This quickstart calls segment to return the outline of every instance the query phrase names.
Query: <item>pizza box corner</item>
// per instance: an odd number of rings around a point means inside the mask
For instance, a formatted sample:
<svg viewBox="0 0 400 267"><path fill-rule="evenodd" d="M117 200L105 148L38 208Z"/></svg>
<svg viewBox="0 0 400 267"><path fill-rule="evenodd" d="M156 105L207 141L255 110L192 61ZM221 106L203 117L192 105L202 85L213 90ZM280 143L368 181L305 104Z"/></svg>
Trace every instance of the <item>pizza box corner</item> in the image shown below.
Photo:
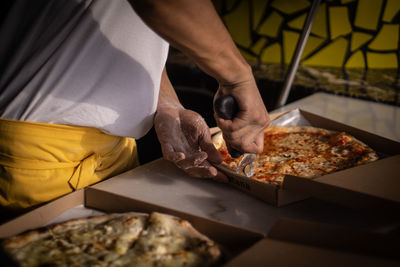
<svg viewBox="0 0 400 267"><path fill-rule="evenodd" d="M286 176L283 184L281 188L237 174L233 171L228 173L229 177L229 183L233 186L245 192L276 206L281 206L311 197L314 197L359 209L381 212L383 210L378 206L383 205L391 208L400 209L400 194L397 193L400 186L400 176L398 172L398 166L400 166L400 143L360 129L299 109L295 109L279 115L272 121L271 125L292 126L310 126L337 131L347 132L368 145L378 153L380 159L374 162L336 172L313 179L308 179L292 176Z"/></svg>

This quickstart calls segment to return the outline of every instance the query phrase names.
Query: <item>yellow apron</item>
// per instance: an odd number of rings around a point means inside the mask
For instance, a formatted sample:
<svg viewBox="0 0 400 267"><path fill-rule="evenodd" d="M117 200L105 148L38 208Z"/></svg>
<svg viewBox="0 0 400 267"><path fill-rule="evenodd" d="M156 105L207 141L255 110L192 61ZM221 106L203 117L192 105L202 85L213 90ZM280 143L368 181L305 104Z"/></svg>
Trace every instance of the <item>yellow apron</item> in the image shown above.
<svg viewBox="0 0 400 267"><path fill-rule="evenodd" d="M8 120L0 119L0 206L7 209L24 209L45 202L100 181L106 178L116 175L139 165L135 139L108 135L94 128Z"/></svg>

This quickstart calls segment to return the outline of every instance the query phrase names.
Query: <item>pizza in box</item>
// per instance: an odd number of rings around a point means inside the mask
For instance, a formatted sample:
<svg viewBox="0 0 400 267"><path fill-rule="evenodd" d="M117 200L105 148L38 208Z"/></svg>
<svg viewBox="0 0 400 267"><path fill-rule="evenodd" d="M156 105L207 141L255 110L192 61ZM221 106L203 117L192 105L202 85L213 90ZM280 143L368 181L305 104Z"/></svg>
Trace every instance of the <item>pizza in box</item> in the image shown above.
<svg viewBox="0 0 400 267"><path fill-rule="evenodd" d="M9 261L9 265L26 267L43 266L213 266L219 263L222 258L221 247L208 237L198 231L187 221L171 215L154 212L149 214L128 212L130 213L118 213L75 219L38 229L31 230L16 236L11 237L2 241L1 246L2 252ZM2 265L7 264L6 259L2 259Z"/></svg>
<svg viewBox="0 0 400 267"><path fill-rule="evenodd" d="M375 161L379 158L374 150L364 143L348 133L335 131L309 126L268 126L264 133L264 145L263 152L256 155L256 160L251 164L250 168L244 168L238 167L247 153L238 158L233 158L229 153L221 131L213 136L213 143L223 157L223 162L220 166L222 170L226 170L228 175L233 171L235 174L278 186L282 186L285 175L289 175L311 179L331 173ZM251 168L251 172L243 172Z"/></svg>

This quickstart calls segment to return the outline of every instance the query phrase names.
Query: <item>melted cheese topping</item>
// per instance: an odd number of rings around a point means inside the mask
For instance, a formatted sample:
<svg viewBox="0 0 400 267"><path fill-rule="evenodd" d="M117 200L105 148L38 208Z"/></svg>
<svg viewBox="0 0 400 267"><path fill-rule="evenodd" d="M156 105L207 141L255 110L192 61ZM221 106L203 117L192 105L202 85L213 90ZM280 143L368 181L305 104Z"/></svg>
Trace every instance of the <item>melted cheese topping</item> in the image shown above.
<svg viewBox="0 0 400 267"><path fill-rule="evenodd" d="M125 216L109 219L103 215L97 219L87 220L78 220L56 226L47 231L42 232L34 231L36 238L31 242L16 242L21 244L20 246L6 247L15 260L22 266L40 266L48 264L56 266L107 266L114 260L127 251L132 243L138 238L145 224L145 217L137 217Z"/></svg>
<svg viewBox="0 0 400 267"><path fill-rule="evenodd" d="M153 213L150 218L148 228L142 234L131 251L120 259L120 263L124 265L129 262L134 266L208 266L214 264L217 258L220 253L213 241L193 231L188 222L172 216L161 216L157 213Z"/></svg>
<svg viewBox="0 0 400 267"><path fill-rule="evenodd" d="M297 131L278 132L273 129L275 128L270 126L271 130L265 132L264 137L264 148L262 153L257 155L257 159L255 167L255 172L252 178L266 182L281 185L285 175L292 175L307 178L313 178L333 172L376 160L378 159L376 153L370 148L353 137L345 133L341 133L308 127L296 127ZM224 164L235 170L241 158L231 158L225 146L221 146L219 150L224 160Z"/></svg>
<svg viewBox="0 0 400 267"><path fill-rule="evenodd" d="M199 233L186 221L181 220L175 217L157 213L153 213L148 216L117 216L113 218L102 216L89 219L72 221L53 227L41 232L35 231L11 239L5 242L4 249L22 266L42 266L46 265L57 266L208 266L213 264L220 258L220 251L214 242Z"/></svg>

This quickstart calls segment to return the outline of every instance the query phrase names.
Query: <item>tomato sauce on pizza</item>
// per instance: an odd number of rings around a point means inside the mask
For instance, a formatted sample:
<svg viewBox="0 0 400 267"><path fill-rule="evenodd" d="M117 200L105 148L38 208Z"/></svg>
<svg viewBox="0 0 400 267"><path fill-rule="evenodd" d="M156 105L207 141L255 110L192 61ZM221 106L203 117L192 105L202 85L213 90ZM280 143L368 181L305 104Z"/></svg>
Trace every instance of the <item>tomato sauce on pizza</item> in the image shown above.
<svg viewBox="0 0 400 267"><path fill-rule="evenodd" d="M337 171L377 160L378 157L375 151L365 144L349 134L343 132L339 132L308 126L270 126L265 130L264 137L264 147L263 152L257 155L257 160L254 164L254 173L252 178L261 181L278 185L282 184L285 175L292 175L307 178L313 178ZM223 158L223 164L230 167L231 169L236 170L241 158L233 159L228 152L225 143L222 142L216 145Z"/></svg>

